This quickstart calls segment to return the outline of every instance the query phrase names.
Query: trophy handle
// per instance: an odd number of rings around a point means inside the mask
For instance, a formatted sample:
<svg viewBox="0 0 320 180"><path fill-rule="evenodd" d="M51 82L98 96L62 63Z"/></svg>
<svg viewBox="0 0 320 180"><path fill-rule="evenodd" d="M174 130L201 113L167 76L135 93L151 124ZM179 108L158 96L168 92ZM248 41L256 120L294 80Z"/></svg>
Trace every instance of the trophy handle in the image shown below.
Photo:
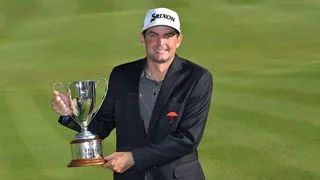
<svg viewBox="0 0 320 180"><path fill-rule="evenodd" d="M68 92L68 88L67 87L68 83L60 82L55 82L53 85L53 91L57 91L57 87L61 87L59 88L64 89L64 92L63 93L69 97L70 97L70 92ZM72 110L72 115L69 116L75 121L75 122L81 126L80 122L79 124L78 121L74 118L73 114L74 116L74 114ZM71 105L71 102L69 102L70 103ZM70 101L70 99L68 100Z"/></svg>
<svg viewBox="0 0 320 180"><path fill-rule="evenodd" d="M53 91L56 91L57 87L60 86L61 86L61 88L65 89L65 83L61 82L55 82L53 85Z"/></svg>
<svg viewBox="0 0 320 180"><path fill-rule="evenodd" d="M92 117L90 118L93 119L95 117L98 111L101 107L103 103L107 93L108 82L106 78L100 78L95 85L96 90L101 81L104 81L106 84L106 86L104 94L102 98L102 100L99 105L96 109Z"/></svg>

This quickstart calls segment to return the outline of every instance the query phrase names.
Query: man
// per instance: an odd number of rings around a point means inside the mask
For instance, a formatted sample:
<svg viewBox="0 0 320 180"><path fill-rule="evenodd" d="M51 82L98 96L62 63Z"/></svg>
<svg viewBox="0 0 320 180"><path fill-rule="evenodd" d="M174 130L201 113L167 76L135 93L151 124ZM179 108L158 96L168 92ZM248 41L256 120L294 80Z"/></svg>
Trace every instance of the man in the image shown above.
<svg viewBox="0 0 320 180"><path fill-rule="evenodd" d="M150 9L146 15L140 38L146 52L145 58L118 66L113 69L110 76L107 94L102 106L89 126L89 130L103 139L107 137L112 130L116 127L116 152L105 157L106 162L103 167L111 169L114 173L114 180L170 180L174 179L193 180L200 180L205 179L198 157L197 148L204 131L210 105L213 86L212 76L209 71L191 62L176 55L176 50L180 45L183 38L180 28L180 20L176 12L166 8ZM67 117L73 113L65 95L55 91L52 103L53 109L62 116L58 121L65 126L80 131L79 126Z"/></svg>

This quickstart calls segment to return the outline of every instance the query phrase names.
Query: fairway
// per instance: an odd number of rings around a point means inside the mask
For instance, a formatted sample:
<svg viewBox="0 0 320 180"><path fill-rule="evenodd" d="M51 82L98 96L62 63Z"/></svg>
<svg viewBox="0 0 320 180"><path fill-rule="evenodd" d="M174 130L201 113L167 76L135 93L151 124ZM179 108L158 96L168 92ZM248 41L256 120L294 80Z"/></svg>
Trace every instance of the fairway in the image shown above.
<svg viewBox="0 0 320 180"><path fill-rule="evenodd" d="M128 0L0 0L0 123L0 180L40 179L45 180L85 180L89 179L102 180L112 179L112 172L99 167L73 168L66 168L71 159L70 142L75 132L61 126L57 122L58 115L53 112L50 105L54 82L107 78L113 67L120 64L144 57L144 50L139 41L139 35L145 13L150 8L164 6L176 10L180 15L184 40L178 52L179 55L200 64L210 70L214 76L214 92L207 126L199 150L199 156L208 180L320 180L320 10L320 0L155 0L151 1L141 0L132 1ZM103 143L104 155L111 153L115 150L115 137L113 132Z"/></svg>

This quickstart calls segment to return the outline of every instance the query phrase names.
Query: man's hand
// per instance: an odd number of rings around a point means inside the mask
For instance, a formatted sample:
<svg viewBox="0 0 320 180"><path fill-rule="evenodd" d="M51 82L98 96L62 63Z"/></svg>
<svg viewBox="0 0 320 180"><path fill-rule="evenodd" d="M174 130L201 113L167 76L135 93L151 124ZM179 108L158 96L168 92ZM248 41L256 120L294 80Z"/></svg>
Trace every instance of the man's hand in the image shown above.
<svg viewBox="0 0 320 180"><path fill-rule="evenodd" d="M117 173L122 173L126 171L132 167L135 163L131 152L116 152L104 158L106 161L106 162L103 166L103 167L108 168Z"/></svg>
<svg viewBox="0 0 320 180"><path fill-rule="evenodd" d="M54 111L63 116L71 115L72 113L72 111L70 107L70 101L67 95L63 94L64 93L59 93L58 91L54 91L53 93L53 97L51 101L51 104Z"/></svg>

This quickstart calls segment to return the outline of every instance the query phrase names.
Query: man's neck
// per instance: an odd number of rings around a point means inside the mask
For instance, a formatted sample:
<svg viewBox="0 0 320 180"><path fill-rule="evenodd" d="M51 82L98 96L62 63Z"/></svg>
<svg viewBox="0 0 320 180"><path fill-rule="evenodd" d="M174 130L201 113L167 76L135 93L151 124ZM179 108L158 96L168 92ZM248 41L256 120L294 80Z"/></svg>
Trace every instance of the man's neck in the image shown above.
<svg viewBox="0 0 320 180"><path fill-rule="evenodd" d="M152 61L147 59L146 74L147 72L149 76L151 76L154 80L158 81L158 82L163 80L173 60L169 61L171 62L163 63L158 63L152 62Z"/></svg>

